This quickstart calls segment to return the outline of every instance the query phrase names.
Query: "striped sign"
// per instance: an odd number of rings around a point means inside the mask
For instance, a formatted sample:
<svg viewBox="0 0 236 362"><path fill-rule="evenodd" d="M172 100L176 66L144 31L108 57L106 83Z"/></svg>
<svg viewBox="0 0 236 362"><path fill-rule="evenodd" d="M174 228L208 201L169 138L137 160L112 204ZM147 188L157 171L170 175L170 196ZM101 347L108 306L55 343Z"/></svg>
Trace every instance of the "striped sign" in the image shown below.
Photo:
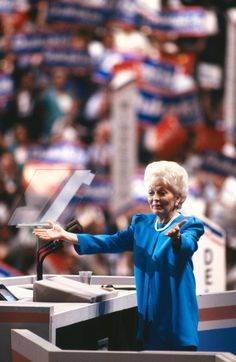
<svg viewBox="0 0 236 362"><path fill-rule="evenodd" d="M224 293L211 294L203 295L198 297L199 311L199 351L220 351L236 353L236 291L229 291Z"/></svg>

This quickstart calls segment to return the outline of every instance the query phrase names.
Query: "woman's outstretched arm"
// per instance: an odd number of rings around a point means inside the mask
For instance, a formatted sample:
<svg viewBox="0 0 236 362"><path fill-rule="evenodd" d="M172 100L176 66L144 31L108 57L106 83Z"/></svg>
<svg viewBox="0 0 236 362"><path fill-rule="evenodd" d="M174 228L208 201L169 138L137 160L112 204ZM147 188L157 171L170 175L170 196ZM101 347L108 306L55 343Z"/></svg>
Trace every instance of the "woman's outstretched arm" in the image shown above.
<svg viewBox="0 0 236 362"><path fill-rule="evenodd" d="M77 234L66 231L62 226L52 221L49 221L50 228L35 228L32 233L34 235L38 237L39 239L47 241L52 240L61 240L69 242L73 244L74 244L78 243L78 239Z"/></svg>

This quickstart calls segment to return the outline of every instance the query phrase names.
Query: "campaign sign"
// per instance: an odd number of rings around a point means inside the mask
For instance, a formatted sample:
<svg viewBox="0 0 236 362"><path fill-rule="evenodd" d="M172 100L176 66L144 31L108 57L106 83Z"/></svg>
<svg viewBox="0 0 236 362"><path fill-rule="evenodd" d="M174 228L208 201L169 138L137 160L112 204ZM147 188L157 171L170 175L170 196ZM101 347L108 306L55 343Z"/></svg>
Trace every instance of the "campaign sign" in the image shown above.
<svg viewBox="0 0 236 362"><path fill-rule="evenodd" d="M121 64L128 60L132 59L132 55L127 55L111 50L107 50L105 54L101 60L97 65L94 70L93 77L94 81L98 82L99 83L105 83L111 80L114 73L114 67L119 64Z"/></svg>
<svg viewBox="0 0 236 362"><path fill-rule="evenodd" d="M221 153L213 152L209 152L203 156L201 165L200 166L201 169L207 172L227 177L228 176L232 176L236 177L236 159L231 157L229 157Z"/></svg>
<svg viewBox="0 0 236 362"><path fill-rule="evenodd" d="M72 33L68 31L53 31L51 32L44 33L42 34L43 40L43 48L46 49L51 47L53 48L57 47L59 48L67 46L71 43L72 39Z"/></svg>
<svg viewBox="0 0 236 362"><path fill-rule="evenodd" d="M112 9L114 6L114 1L116 2L117 0L60 0L61 3L69 5L78 4L82 7L92 8L99 9ZM55 0L53 1L57 2L59 1Z"/></svg>
<svg viewBox="0 0 236 362"><path fill-rule="evenodd" d="M142 81L149 85L155 86L159 88L166 89L170 89L172 88L173 78L176 73L177 69L177 64L172 63L164 61L157 61L153 59L149 58L147 58L140 62L140 73L141 81Z"/></svg>
<svg viewBox="0 0 236 362"><path fill-rule="evenodd" d="M86 50L74 49L70 47L56 48L48 48L50 47L44 49L43 56L45 66L54 67L56 66L77 69L90 70L92 65L91 59L87 51Z"/></svg>
<svg viewBox="0 0 236 362"><path fill-rule="evenodd" d="M204 217L200 217L204 223L205 232L200 239L198 243L198 248L197 252L193 254L194 272L196 280L196 284L197 294L203 294L217 292L221 292L225 291L226 287L226 237L224 230L214 223L208 219Z"/></svg>
<svg viewBox="0 0 236 362"><path fill-rule="evenodd" d="M17 33L12 36L11 41L11 48L14 53L19 55L36 53L45 51L50 49L68 47L72 40L72 33L64 31L58 32L50 32L40 33L41 32L33 33Z"/></svg>
<svg viewBox="0 0 236 362"><path fill-rule="evenodd" d="M131 69L135 68L139 74L140 78L142 78L142 70L141 65L143 61L142 57L136 54L131 54L116 52L118 51L108 50L101 61L96 66L93 74L93 78L96 82L103 83L107 82L112 80L113 76L116 76L117 72L118 71L126 69Z"/></svg>
<svg viewBox="0 0 236 362"><path fill-rule="evenodd" d="M157 90L150 89L146 88L140 88L139 91L137 105L138 103L137 115L139 123L153 124L153 125L158 123L166 113L170 113L175 114L183 125L192 125L197 123L201 118L201 116L197 93L195 90L190 92L184 93L168 93L164 94Z"/></svg>
<svg viewBox="0 0 236 362"><path fill-rule="evenodd" d="M169 33L173 33L180 36L205 36L217 33L217 23L215 14L203 8L199 7L185 7L178 9L166 10L162 11L143 14L143 18L142 20L143 24L149 26L153 31Z"/></svg>
<svg viewBox="0 0 236 362"><path fill-rule="evenodd" d="M70 143L63 142L56 144L46 144L36 145L29 148L29 154L28 159L31 160L50 163L64 163L77 166L84 167L87 162L87 155L86 150L82 147Z"/></svg>
<svg viewBox="0 0 236 362"><path fill-rule="evenodd" d="M100 26L106 23L108 16L106 8L99 9L86 7L72 1L68 2L59 1L55 2L50 2L49 4L47 21L50 23L58 23L69 24L93 26Z"/></svg>
<svg viewBox="0 0 236 362"><path fill-rule="evenodd" d="M11 50L16 54L28 54L37 53L42 51L43 39L42 34L38 33L17 33L12 36L11 41Z"/></svg>

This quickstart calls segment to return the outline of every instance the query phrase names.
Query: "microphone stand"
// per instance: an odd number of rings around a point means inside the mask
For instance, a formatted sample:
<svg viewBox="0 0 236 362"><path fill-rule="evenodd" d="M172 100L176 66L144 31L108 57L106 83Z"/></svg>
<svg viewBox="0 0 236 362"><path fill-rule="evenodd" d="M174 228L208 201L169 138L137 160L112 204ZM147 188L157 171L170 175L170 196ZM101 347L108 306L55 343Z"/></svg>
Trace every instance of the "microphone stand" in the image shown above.
<svg viewBox="0 0 236 362"><path fill-rule="evenodd" d="M64 242L61 240L51 240L45 244L40 247L37 251L36 258L36 264L37 280L42 280L43 278L43 263L45 258L50 254L64 247ZM80 223L76 220L73 220L67 224L64 230L74 233L83 233L83 228Z"/></svg>

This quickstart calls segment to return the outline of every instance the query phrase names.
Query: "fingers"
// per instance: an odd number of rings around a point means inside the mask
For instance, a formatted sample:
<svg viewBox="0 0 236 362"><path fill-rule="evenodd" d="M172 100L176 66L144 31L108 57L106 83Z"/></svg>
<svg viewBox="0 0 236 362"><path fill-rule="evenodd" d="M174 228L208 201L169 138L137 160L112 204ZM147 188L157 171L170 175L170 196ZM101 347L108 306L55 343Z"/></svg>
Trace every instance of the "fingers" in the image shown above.
<svg viewBox="0 0 236 362"><path fill-rule="evenodd" d="M183 220L179 223L178 224L179 228L180 227L186 223L188 221L185 219Z"/></svg>
<svg viewBox="0 0 236 362"><path fill-rule="evenodd" d="M183 225L188 221L185 219L183 220L174 226L170 231L165 234L168 236L173 236L178 235L179 232L182 225Z"/></svg>
<svg viewBox="0 0 236 362"><path fill-rule="evenodd" d="M37 229L33 231L33 235L39 236L43 235L41 236L45 236L49 234L43 229L38 229L37 231Z"/></svg>
<svg viewBox="0 0 236 362"><path fill-rule="evenodd" d="M32 234L34 235L40 239L43 240L51 240L55 239L55 238L51 236L51 235L44 231L41 232L40 230L39 232L36 232Z"/></svg>
<svg viewBox="0 0 236 362"><path fill-rule="evenodd" d="M54 240L60 238L63 229L62 228L60 225L51 220L48 220L48 227L44 228L35 228L32 233L32 234L42 240Z"/></svg>
<svg viewBox="0 0 236 362"><path fill-rule="evenodd" d="M53 229L54 225L54 222L50 220L48 221L49 227L50 228L35 228L32 232L33 235L41 239L45 240L49 240L51 239L50 234L50 232L49 231Z"/></svg>
<svg viewBox="0 0 236 362"><path fill-rule="evenodd" d="M170 231L165 234L165 235L170 236L177 235L178 234L180 229L179 226L175 226L177 227L172 228Z"/></svg>
<svg viewBox="0 0 236 362"><path fill-rule="evenodd" d="M33 230L33 234L40 232L41 234L41 232L45 232L46 231L54 228L56 224L56 223L51 220L48 220L48 226L44 228L38 228L38 227Z"/></svg>
<svg viewBox="0 0 236 362"><path fill-rule="evenodd" d="M37 236L42 235L46 235L47 233L45 230L47 229L34 229L32 232L32 234Z"/></svg>

